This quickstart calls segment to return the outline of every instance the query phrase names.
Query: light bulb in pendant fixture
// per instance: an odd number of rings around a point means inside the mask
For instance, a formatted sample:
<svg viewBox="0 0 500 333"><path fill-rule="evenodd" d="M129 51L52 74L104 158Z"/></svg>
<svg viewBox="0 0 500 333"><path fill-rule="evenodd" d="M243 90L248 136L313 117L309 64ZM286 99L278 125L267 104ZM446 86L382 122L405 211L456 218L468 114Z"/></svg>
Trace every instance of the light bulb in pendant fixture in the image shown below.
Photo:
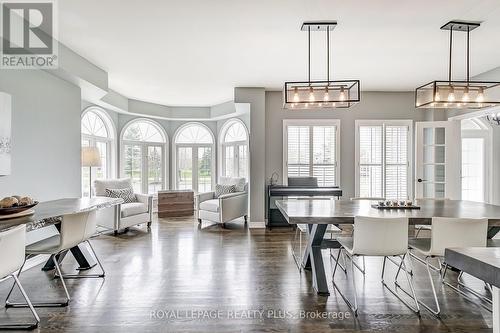
<svg viewBox="0 0 500 333"><path fill-rule="evenodd" d="M464 93L462 97L462 101L464 102L468 102L469 100L469 87L467 87L469 86L465 87Z"/></svg>
<svg viewBox="0 0 500 333"><path fill-rule="evenodd" d="M436 90L434 98L435 101L438 102L440 101L440 97L439 88L436 87Z"/></svg>
<svg viewBox="0 0 500 333"><path fill-rule="evenodd" d="M310 102L314 102L315 100L314 90L313 87L310 87L309 90L309 100Z"/></svg>
<svg viewBox="0 0 500 333"><path fill-rule="evenodd" d="M340 91L339 100L341 101L345 101L345 91L344 87L341 87Z"/></svg>
<svg viewBox="0 0 500 333"><path fill-rule="evenodd" d="M293 101L296 103L299 102L299 98L298 89L296 86L294 89Z"/></svg>
<svg viewBox="0 0 500 333"><path fill-rule="evenodd" d="M476 98L476 102L482 103L484 100L484 88L482 87L480 87L478 91L478 94Z"/></svg>
<svg viewBox="0 0 500 333"><path fill-rule="evenodd" d="M447 99L450 102L454 102L455 100L455 96L454 89L451 85L450 88L450 89Z"/></svg>
<svg viewBox="0 0 500 333"><path fill-rule="evenodd" d="M325 101L323 102L328 102L329 100L329 92L328 87L325 87L325 91L323 100Z"/></svg>

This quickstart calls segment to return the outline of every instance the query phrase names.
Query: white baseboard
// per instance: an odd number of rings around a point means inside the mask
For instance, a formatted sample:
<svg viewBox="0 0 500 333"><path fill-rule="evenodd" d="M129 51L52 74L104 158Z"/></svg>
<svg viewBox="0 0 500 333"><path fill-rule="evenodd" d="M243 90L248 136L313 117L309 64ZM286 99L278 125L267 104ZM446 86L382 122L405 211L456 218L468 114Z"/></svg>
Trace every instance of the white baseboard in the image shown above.
<svg viewBox="0 0 500 333"><path fill-rule="evenodd" d="M260 222L250 221L249 224L249 228L253 229L260 228L264 228L266 227L265 222Z"/></svg>

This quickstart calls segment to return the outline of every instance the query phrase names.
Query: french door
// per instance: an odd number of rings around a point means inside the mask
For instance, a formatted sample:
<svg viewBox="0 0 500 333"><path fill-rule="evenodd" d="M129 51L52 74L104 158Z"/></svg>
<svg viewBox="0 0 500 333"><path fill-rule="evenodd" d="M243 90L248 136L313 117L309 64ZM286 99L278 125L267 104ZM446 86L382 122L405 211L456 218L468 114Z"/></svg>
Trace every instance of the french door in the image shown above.
<svg viewBox="0 0 500 333"><path fill-rule="evenodd" d="M212 191L213 185L213 147L210 145L182 145L178 144L176 154L176 174L177 189L190 189L197 193L209 192Z"/></svg>
<svg viewBox="0 0 500 333"><path fill-rule="evenodd" d="M165 146L161 144L141 143L124 143L122 151L122 168L124 176L130 178L135 192L142 193L154 194L165 187L165 175L166 173L164 160L166 155L165 152Z"/></svg>
<svg viewBox="0 0 500 333"><path fill-rule="evenodd" d="M416 145L415 198L461 199L461 142L460 121L434 121L432 122L416 122Z"/></svg>

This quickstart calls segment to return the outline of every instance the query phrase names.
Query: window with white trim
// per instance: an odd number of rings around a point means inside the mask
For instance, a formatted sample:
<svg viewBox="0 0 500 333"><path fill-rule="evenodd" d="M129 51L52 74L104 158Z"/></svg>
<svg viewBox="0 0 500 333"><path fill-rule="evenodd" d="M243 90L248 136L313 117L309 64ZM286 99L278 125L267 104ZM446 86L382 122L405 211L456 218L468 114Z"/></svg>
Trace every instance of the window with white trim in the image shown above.
<svg viewBox="0 0 500 333"><path fill-rule="evenodd" d="M215 179L214 175L215 165L215 152L214 145L215 141L212 133L203 123L187 123L179 128L176 133L174 140L175 150L175 182L177 189L191 189L197 193L210 192L214 186Z"/></svg>
<svg viewBox="0 0 500 333"><path fill-rule="evenodd" d="M317 177L319 186L338 186L338 157L339 129L340 121L328 119L321 120L283 120L284 142L284 172L285 178L301 176L312 176Z"/></svg>
<svg viewBox="0 0 500 333"><path fill-rule="evenodd" d="M221 157L221 161L220 165L221 169L221 175L228 177L241 177L248 178L248 132L242 121L238 119L229 119L223 126L220 132Z"/></svg>
<svg viewBox="0 0 500 333"><path fill-rule="evenodd" d="M168 151L167 147L168 139L166 134L161 126L153 120L140 118L132 121L127 124L122 131L121 142L121 176L130 178L135 192L142 193L154 194L166 187L167 162Z"/></svg>
<svg viewBox="0 0 500 333"><path fill-rule="evenodd" d="M382 121L366 121L358 120L356 123L356 197L381 197L394 200L407 200L411 195L411 171L410 167L412 134L411 135L412 122L404 120Z"/></svg>
<svg viewBox="0 0 500 333"><path fill-rule="evenodd" d="M96 167L92 168L86 167L82 167L82 193L83 197L88 197L90 189L90 169L92 173L92 179L96 179L109 178L113 176L114 165L113 160L115 148L115 139L114 129L112 121L105 111L97 107L89 107L82 113L81 122L81 147L96 147L99 149L102 165L101 167Z"/></svg>

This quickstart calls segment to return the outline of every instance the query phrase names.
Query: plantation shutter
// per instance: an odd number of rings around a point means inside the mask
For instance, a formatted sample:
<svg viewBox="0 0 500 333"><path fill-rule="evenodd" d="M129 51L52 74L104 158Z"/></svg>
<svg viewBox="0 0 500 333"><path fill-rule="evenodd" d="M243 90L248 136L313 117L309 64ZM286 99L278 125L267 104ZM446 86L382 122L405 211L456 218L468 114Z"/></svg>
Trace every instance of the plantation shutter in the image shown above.
<svg viewBox="0 0 500 333"><path fill-rule="evenodd" d="M383 189L383 178L382 176L383 172L382 157L383 151L382 138L383 126L359 126L359 179L360 197L382 197Z"/></svg>
<svg viewBox="0 0 500 333"><path fill-rule="evenodd" d="M310 175L309 167L310 163L310 130L309 126L288 126L287 130L288 132L287 136L288 138L287 146L288 154L287 168L288 172L288 177L306 176Z"/></svg>
<svg viewBox="0 0 500 333"><path fill-rule="evenodd" d="M385 197L388 199L408 199L408 191L407 187L408 179L408 132L409 130L407 126L386 126L385 129L385 182Z"/></svg>

